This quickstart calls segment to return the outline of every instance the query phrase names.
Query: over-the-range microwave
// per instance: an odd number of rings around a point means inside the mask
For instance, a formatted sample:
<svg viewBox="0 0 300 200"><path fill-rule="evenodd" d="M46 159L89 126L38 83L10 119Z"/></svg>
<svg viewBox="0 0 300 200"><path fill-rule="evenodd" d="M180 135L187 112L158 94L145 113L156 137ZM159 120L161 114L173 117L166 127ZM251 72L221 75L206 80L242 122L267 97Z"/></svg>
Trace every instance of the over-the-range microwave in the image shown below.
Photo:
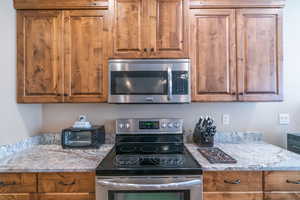
<svg viewBox="0 0 300 200"><path fill-rule="evenodd" d="M124 103L139 103L146 104L150 103L154 104L177 103L191 103L190 82L190 59L111 59L109 62L109 103L115 103L119 104Z"/></svg>

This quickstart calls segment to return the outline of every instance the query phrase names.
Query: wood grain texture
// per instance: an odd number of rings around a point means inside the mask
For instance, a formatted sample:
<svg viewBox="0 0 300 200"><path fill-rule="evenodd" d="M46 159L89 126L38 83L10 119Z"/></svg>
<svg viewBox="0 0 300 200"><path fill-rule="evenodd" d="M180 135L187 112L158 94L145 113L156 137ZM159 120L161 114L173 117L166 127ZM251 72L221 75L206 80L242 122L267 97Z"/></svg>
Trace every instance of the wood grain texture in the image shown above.
<svg viewBox="0 0 300 200"><path fill-rule="evenodd" d="M264 194L264 200L299 200L300 198L300 192L291 192L287 193L283 192L279 193L281 192L269 192Z"/></svg>
<svg viewBox="0 0 300 200"><path fill-rule="evenodd" d="M218 172L205 172L203 176L204 182L204 192L262 192L262 172L254 172L248 171L250 172L244 171L246 172L234 171L220 171ZM238 180L241 182L238 184L234 184L224 183L227 181L232 182L236 181Z"/></svg>
<svg viewBox="0 0 300 200"><path fill-rule="evenodd" d="M188 35L189 31L188 22L188 1L180 0L155 0L149 1L148 8L148 21L147 26L149 26L149 35L147 41L149 41L148 48L150 48L150 53L149 57L166 58L188 58Z"/></svg>
<svg viewBox="0 0 300 200"><path fill-rule="evenodd" d="M108 10L89 10L87 11L68 11L64 12L65 20L65 32L64 36L65 46L65 82L64 87L66 96L63 102L69 102L73 103L80 102L82 103L87 102L91 103L94 102L105 102L107 99L107 90L108 86L107 79L107 71L108 55L110 51L109 47L110 37L110 32L108 14Z"/></svg>
<svg viewBox="0 0 300 200"><path fill-rule="evenodd" d="M89 9L103 9L108 8L109 4L108 0L14 0L14 7L17 9Z"/></svg>
<svg viewBox="0 0 300 200"><path fill-rule="evenodd" d="M242 8L261 8L265 7L269 8L274 7L274 8L279 7L284 7L285 5L285 0L191 0L190 5L191 8Z"/></svg>
<svg viewBox="0 0 300 200"><path fill-rule="evenodd" d="M84 193L74 193L70 194L62 193L45 193L43 194L39 194L39 196L38 200L95 200L95 196L94 194Z"/></svg>
<svg viewBox="0 0 300 200"><path fill-rule="evenodd" d="M144 44L146 39L145 34L145 29L146 5L146 1L140 0L114 0L114 22L113 33L114 39L113 37L114 43L114 56L118 58L134 58L141 57L147 52L143 49L146 48Z"/></svg>
<svg viewBox="0 0 300 200"><path fill-rule="evenodd" d="M36 194L1 194L0 192L0 200L38 200Z"/></svg>
<svg viewBox="0 0 300 200"><path fill-rule="evenodd" d="M43 103L62 102L64 98L61 96L63 88L62 75L63 71L62 46L62 13L59 11L18 11L17 14L17 81L17 101L20 103Z"/></svg>
<svg viewBox="0 0 300 200"><path fill-rule="evenodd" d="M38 192L55 193L82 193L95 192L95 174L91 173L42 173L38 174Z"/></svg>
<svg viewBox="0 0 300 200"><path fill-rule="evenodd" d="M300 185L298 184L294 184L286 182L289 181L300 182L300 172L298 171L270 171L268 172L264 172L264 185L265 191L269 192L274 191L292 191L299 192L300 190Z"/></svg>
<svg viewBox="0 0 300 200"><path fill-rule="evenodd" d="M36 174L26 173L22 174L24 173L0 173L0 182L2 183L0 186L0 193L25 193L37 192L37 183ZM27 196L25 194L23 196ZM22 196L22 194L20 198L19 196L20 199Z"/></svg>
<svg viewBox="0 0 300 200"><path fill-rule="evenodd" d="M263 200L263 193L214 193L204 192L203 195L203 199L206 200Z"/></svg>
<svg viewBox="0 0 300 200"><path fill-rule="evenodd" d="M283 63L282 42L282 13L281 9L242 9L237 11L237 40L238 74L239 88L238 86L239 100L242 101L283 101L283 87L282 78L283 72L282 67Z"/></svg>
<svg viewBox="0 0 300 200"><path fill-rule="evenodd" d="M237 91L236 78L236 61L235 40L236 36L235 31L235 11L232 9L197 9L189 11L191 12L190 22L191 30L191 47L190 51L192 60L192 101L233 101L237 100L236 89Z"/></svg>

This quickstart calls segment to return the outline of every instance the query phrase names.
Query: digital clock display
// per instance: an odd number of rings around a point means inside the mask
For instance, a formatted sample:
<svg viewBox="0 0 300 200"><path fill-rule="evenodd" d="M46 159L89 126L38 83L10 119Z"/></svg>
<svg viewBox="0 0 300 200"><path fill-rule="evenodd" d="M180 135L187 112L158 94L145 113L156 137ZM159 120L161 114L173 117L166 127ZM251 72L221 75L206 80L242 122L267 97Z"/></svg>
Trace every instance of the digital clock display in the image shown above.
<svg viewBox="0 0 300 200"><path fill-rule="evenodd" d="M140 121L139 124L139 129L159 129L160 125L159 127L159 121Z"/></svg>

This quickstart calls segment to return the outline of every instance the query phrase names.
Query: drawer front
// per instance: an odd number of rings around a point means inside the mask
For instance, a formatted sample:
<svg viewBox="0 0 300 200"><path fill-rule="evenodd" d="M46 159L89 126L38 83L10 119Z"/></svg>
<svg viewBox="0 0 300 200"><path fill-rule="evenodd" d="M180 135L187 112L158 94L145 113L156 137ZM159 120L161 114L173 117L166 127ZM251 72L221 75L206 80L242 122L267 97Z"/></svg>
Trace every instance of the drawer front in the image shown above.
<svg viewBox="0 0 300 200"><path fill-rule="evenodd" d="M300 198L300 193L278 193L274 192L276 193L265 193L265 196L264 200L299 200Z"/></svg>
<svg viewBox="0 0 300 200"><path fill-rule="evenodd" d="M77 193L75 192L82 193L95 192L95 174L93 173L42 173L38 175L38 191L41 192L48 192L52 193L56 192L61 193Z"/></svg>
<svg viewBox="0 0 300 200"><path fill-rule="evenodd" d="M224 172L205 172L204 175L204 192L248 192L246 191L258 192L262 191L262 172L242 172L232 171L228 172L222 171Z"/></svg>
<svg viewBox="0 0 300 200"><path fill-rule="evenodd" d="M0 200L37 200L35 196L30 194L0 194Z"/></svg>
<svg viewBox="0 0 300 200"><path fill-rule="evenodd" d="M38 200L95 200L95 195L93 194L84 193L80 193L66 194L61 193L57 194L39 194L39 196Z"/></svg>
<svg viewBox="0 0 300 200"><path fill-rule="evenodd" d="M36 192L37 190L37 183L36 174L29 174L31 173L25 174L19 173L15 173L1 174L0 172L0 193L25 193Z"/></svg>
<svg viewBox="0 0 300 200"><path fill-rule="evenodd" d="M263 193L204 193L203 198L204 196L204 200L263 200Z"/></svg>
<svg viewBox="0 0 300 200"><path fill-rule="evenodd" d="M300 171L296 172L291 171L287 172L281 171L276 172L272 171L273 172L264 172L264 185L265 191L269 192L274 191L294 191L299 192L300 190Z"/></svg>

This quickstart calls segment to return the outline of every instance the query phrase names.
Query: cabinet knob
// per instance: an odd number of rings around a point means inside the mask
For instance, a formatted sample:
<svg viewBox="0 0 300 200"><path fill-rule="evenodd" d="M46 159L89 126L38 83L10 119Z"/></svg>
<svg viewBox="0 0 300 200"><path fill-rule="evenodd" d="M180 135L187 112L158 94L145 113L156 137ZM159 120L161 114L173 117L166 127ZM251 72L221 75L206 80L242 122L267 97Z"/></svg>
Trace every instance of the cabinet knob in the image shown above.
<svg viewBox="0 0 300 200"><path fill-rule="evenodd" d="M151 48L151 52L154 52L154 48Z"/></svg>
<svg viewBox="0 0 300 200"><path fill-rule="evenodd" d="M144 52L147 52L147 48L144 48Z"/></svg>
<svg viewBox="0 0 300 200"><path fill-rule="evenodd" d="M241 96L245 94L242 92L240 92L239 95L241 95Z"/></svg>

